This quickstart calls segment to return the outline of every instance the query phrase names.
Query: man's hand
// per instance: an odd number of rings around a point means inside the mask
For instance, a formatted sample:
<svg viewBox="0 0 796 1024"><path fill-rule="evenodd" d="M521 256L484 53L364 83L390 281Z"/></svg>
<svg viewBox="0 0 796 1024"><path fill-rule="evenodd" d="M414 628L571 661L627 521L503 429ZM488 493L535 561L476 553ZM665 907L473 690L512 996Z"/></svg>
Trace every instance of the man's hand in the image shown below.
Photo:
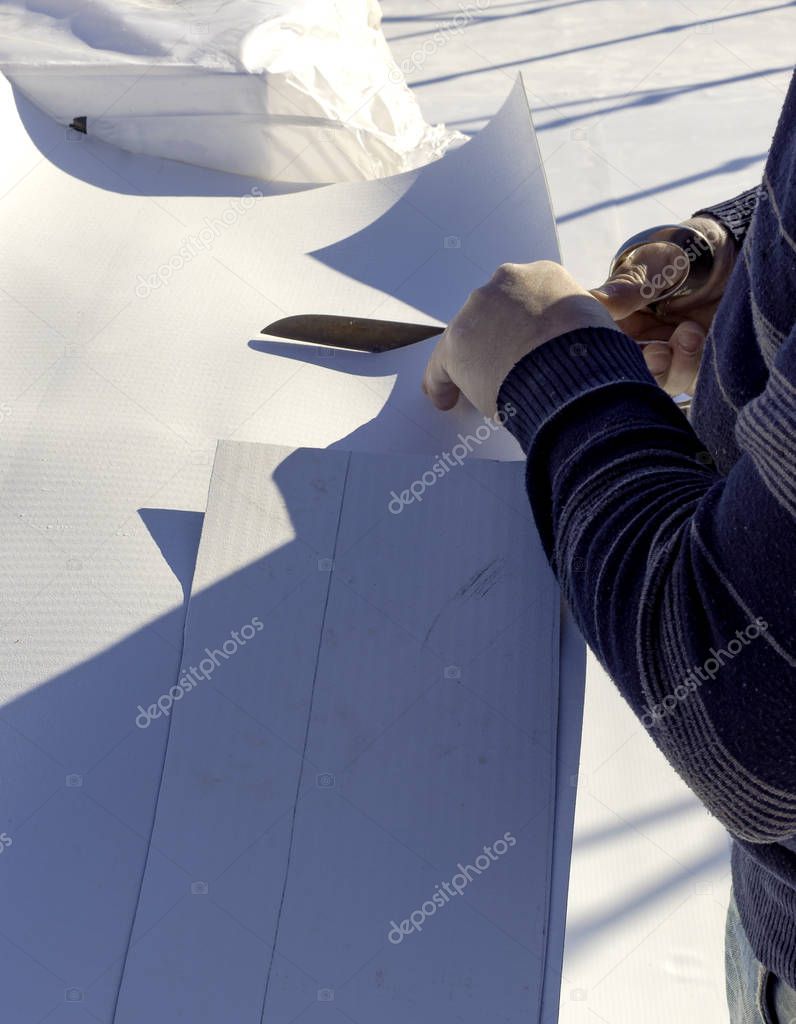
<svg viewBox="0 0 796 1024"><path fill-rule="evenodd" d="M665 301L664 308L655 314L645 307L658 295L668 289L667 272L681 251L667 242L652 242L640 248L618 266L613 276L592 292L612 315L623 332L639 341L661 343L644 345L644 356L651 373L669 394L693 393L706 335L732 269L736 253L735 244L726 229L711 217L696 217L682 223L700 230L712 242L715 256L713 270L705 285L690 295Z"/></svg>
<svg viewBox="0 0 796 1024"><path fill-rule="evenodd" d="M496 271L489 283L473 292L441 337L426 368L423 384L424 391L439 409L452 409L462 392L485 416L496 414L496 401L501 384L516 363L530 351L549 340L571 330L592 327L617 328L611 315L601 302L584 289L557 262L542 261L529 264L505 264Z"/></svg>

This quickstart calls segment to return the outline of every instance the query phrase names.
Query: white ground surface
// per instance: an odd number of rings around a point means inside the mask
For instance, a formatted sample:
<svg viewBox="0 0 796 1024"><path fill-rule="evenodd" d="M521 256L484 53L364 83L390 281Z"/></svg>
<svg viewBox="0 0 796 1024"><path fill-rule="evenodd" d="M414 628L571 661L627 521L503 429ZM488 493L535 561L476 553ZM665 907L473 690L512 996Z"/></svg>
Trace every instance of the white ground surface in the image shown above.
<svg viewBox="0 0 796 1024"><path fill-rule="evenodd" d="M240 343L299 296L308 267L358 313L377 307L387 317L415 310L441 319L450 314L436 299L439 280L471 287L502 258L516 258L521 191L484 221L464 204L435 211L452 237L474 232L479 250L435 252L425 220L416 226L431 255L427 271L405 261L386 274L370 258L396 196L374 189L365 211L344 202L340 220L326 224L307 197L304 223L293 223L291 196L275 200L268 213L295 230L295 257L263 241L261 214L242 215L170 283L135 302L135 274L147 274L178 250L184 236L230 208L230 191L213 175L174 175L51 133L35 112L21 108L24 131L4 82L5 115L0 280L5 354L2 387L2 660L11 669L2 686L9 710L2 731L3 824L12 820L14 844L3 855L4 886L36 876L39 916L6 911L2 932L18 937L1 951L18 1005L30 1006L32 1021L78 1024L107 1019L116 975L105 950L91 948L91 938L102 933L118 944L134 898L127 881L140 866L155 778L140 778L159 758L142 750L155 736L130 733L127 682L155 696L178 662L180 583L190 579L191 545L176 545L204 506L211 448L217 436L319 446L353 435L353 447L375 447L368 419L379 416L379 444L421 451L455 436L467 420L435 425L436 437L408 372L369 378L344 359L305 365ZM793 4L761 1L561 0L482 4L480 10L409 0L387 0L384 26L399 62L427 43L411 78L429 121L475 130L498 109L519 69L527 75L567 266L587 282L596 282L617 242L644 225L679 218L698 205L736 192L756 181L786 85L795 27ZM561 1022L723 1022L722 924L727 892L726 840L665 765L597 665L589 669L561 1014ZM103 900L85 904L97 843L111 868L102 881ZM24 952L45 927L52 932L46 964L34 964ZM276 278L301 282L274 297L252 284ZM91 726L118 710L115 746ZM433 32L457 16L468 20L464 32ZM27 806L14 807L20 777L26 784ZM306 419L312 406L323 408L323 424ZM189 517L172 531L169 511ZM20 552L25 554L25 573L13 571ZM73 984L82 998L63 1001ZM26 863L17 876L12 854ZM126 807L114 820L106 807ZM506 175L494 187L506 196Z"/></svg>
<svg viewBox="0 0 796 1024"><path fill-rule="evenodd" d="M535 98L535 118L560 235L564 264L585 282L596 284L615 248L625 237L651 224L681 219L699 206L731 196L757 181L790 75L796 20L793 4L762 0L646 0L557 0L479 4L385 0L385 29L397 61L418 65L408 73L429 121L445 120L467 132L478 128L496 109L512 75L520 68ZM726 1020L723 987L723 922L729 883L725 838L654 749L593 658L589 662L560 1018L563 1024L642 1021L717 1024ZM462 31L443 31L432 45L435 27L449 25L457 14Z"/></svg>

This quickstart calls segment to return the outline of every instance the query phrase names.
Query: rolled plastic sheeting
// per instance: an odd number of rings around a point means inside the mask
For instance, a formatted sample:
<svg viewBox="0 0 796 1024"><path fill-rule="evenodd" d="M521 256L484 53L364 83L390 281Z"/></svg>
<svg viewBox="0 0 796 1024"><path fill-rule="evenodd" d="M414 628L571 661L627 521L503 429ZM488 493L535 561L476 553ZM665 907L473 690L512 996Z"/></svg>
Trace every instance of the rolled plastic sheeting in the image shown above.
<svg viewBox="0 0 796 1024"><path fill-rule="evenodd" d="M176 4L158 0L11 0L0 13L0 65L15 86L64 126L85 117L88 133L124 149L267 180L309 183L373 179L413 169L441 156L452 143L464 138L457 132L427 124L391 55L381 27L377 0L192 0Z"/></svg>

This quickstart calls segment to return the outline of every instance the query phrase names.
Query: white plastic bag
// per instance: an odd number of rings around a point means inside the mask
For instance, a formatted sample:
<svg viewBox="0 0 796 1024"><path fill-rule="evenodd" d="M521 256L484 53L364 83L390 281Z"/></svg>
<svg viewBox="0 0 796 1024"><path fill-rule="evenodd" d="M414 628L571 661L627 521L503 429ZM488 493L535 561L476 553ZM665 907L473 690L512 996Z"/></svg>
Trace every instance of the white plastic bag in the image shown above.
<svg viewBox="0 0 796 1024"><path fill-rule="evenodd" d="M7 0L0 9L0 66L15 85L41 108L64 125L85 116L89 134L126 149L269 180L313 183L374 178L405 171L435 159L462 136L441 126L428 126L392 58L381 28L377 0L29 0Z"/></svg>

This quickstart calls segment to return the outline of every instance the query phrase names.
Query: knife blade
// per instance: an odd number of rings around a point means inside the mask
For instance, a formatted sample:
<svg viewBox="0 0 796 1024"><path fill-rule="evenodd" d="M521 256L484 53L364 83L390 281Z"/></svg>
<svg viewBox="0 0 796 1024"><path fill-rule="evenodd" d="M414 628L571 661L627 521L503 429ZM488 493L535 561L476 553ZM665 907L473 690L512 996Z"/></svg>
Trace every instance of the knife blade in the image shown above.
<svg viewBox="0 0 796 1024"><path fill-rule="evenodd" d="M286 339L364 352L379 353L398 349L440 334L445 330L444 326L322 314L306 314L286 317L273 322L264 328L260 333Z"/></svg>

